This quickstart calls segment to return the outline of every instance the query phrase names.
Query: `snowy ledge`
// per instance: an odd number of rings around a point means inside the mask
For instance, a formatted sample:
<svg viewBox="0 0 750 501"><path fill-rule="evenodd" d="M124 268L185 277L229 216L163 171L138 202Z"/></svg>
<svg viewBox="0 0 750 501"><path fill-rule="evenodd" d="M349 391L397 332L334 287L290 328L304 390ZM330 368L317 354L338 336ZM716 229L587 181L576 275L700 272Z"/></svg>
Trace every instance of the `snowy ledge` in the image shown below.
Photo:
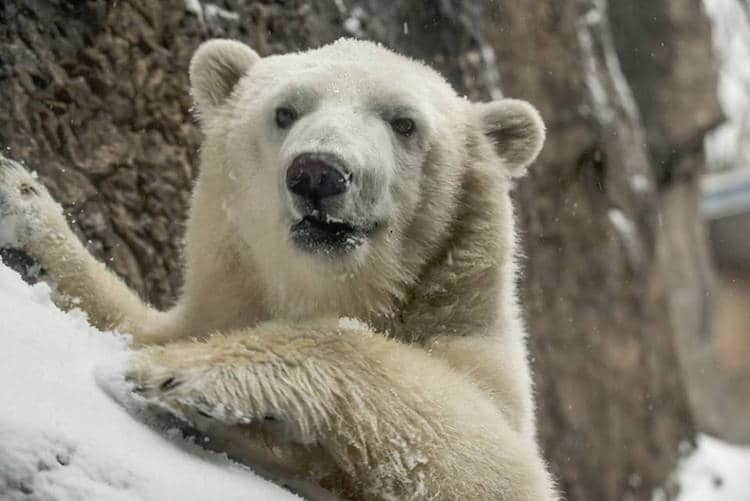
<svg viewBox="0 0 750 501"><path fill-rule="evenodd" d="M115 371L125 360L127 343L124 337L109 333L102 333L89 326L81 312L63 313L52 304L47 285L27 286L16 273L0 263L0 379L3 383L0 395L0 499L9 501L95 499L115 501L228 500L264 499L271 500L299 499L281 488L262 479L249 470L232 463L225 457L207 452L179 438L168 438L135 419L97 385L94 372L103 366Z"/></svg>
<svg viewBox="0 0 750 501"><path fill-rule="evenodd" d="M697 443L697 450L690 456L683 460L679 466L675 476L681 493L677 501L746 501L750 499L750 448L731 445L706 435L699 435ZM665 499L661 493L654 496L654 501L659 501Z"/></svg>

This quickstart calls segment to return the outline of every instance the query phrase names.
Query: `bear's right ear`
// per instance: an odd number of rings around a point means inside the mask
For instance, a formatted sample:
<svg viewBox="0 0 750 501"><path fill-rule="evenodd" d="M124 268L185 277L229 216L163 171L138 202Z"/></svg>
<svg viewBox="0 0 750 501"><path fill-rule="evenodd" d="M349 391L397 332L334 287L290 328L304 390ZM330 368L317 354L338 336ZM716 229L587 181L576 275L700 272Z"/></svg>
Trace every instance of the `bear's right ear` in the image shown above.
<svg viewBox="0 0 750 501"><path fill-rule="evenodd" d="M515 99L501 99L488 103L477 103L473 105L478 115L479 125L482 131L491 141L498 155L505 160L510 169L513 176L519 176L523 174L528 166L535 160L542 148L545 138L545 126L538 111L529 103Z"/></svg>
<svg viewBox="0 0 750 501"><path fill-rule="evenodd" d="M203 43L197 50L191 60L189 72L191 87L191 93L199 112L205 111L223 103L228 97L238 82L261 57L247 45L237 41L221 39L214 39Z"/></svg>

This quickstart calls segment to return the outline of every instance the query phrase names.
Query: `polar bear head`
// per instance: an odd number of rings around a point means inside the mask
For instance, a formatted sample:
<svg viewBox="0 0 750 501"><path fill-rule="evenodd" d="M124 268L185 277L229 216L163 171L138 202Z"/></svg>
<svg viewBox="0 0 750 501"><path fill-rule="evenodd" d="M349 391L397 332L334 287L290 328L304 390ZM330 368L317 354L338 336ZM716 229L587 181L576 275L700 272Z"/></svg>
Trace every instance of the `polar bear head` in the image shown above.
<svg viewBox="0 0 750 501"><path fill-rule="evenodd" d="M456 214L465 171L472 168L474 151L491 156L498 176L508 178L522 172L540 151L545 133L538 113L528 104L514 99L474 104L459 96L439 74L425 65L370 42L344 39L315 50L262 58L246 45L228 39L205 42L194 55L190 70L192 93L205 136L203 166L226 181L223 199L232 227L266 269L295 270L296 275L313 274L312 281L331 274L342 276L373 265L383 275L411 260L418 267L445 238L446 229ZM407 266L393 272L408 276Z"/></svg>

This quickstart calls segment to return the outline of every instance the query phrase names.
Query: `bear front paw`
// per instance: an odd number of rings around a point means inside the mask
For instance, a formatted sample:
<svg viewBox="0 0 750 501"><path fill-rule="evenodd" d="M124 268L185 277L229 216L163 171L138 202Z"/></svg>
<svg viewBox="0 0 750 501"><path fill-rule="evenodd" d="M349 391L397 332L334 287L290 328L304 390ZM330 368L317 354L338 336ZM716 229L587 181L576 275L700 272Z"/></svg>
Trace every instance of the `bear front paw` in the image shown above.
<svg viewBox="0 0 750 501"><path fill-rule="evenodd" d="M179 363L171 363L172 354L163 348L153 348L141 350L132 355L125 378L132 386L133 393L150 405L160 410L165 410L188 424L195 426L208 419L230 426L245 424L258 421L257 413L245 407L251 402L243 401L239 405L231 390L232 379L222 380L222 372L210 366L199 366L187 367ZM261 415L261 419L269 421L276 420L271 414Z"/></svg>
<svg viewBox="0 0 750 501"><path fill-rule="evenodd" d="M52 198L45 187L27 170L18 163L0 155L0 247L22 248L30 242L42 237L58 225L65 223L61 207Z"/></svg>

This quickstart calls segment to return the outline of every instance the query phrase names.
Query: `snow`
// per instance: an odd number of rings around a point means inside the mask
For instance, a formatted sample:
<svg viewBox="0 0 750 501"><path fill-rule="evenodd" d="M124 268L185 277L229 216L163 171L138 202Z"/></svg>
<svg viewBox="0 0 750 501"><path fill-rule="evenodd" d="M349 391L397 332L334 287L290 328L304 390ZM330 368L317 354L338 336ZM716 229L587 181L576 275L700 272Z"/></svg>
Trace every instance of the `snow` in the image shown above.
<svg viewBox="0 0 750 501"><path fill-rule="evenodd" d="M706 141L706 153L711 169L720 170L736 168L750 168L750 65L746 64L750 56L750 9L739 0L704 0L703 4L712 24L712 35L716 54L719 64L719 73L718 96L727 121L708 135Z"/></svg>
<svg viewBox="0 0 750 501"><path fill-rule="evenodd" d="M577 25L577 34L584 66L584 76L593 104L594 112L602 124L609 124L615 119L615 107L621 107L627 114L631 121L636 122L640 121L634 97L620 66L616 51L610 36L606 30L599 34L601 46L597 47L595 31L600 29L601 22L605 22L607 5L603 0L595 0L590 9L582 14ZM606 89L611 82L616 94L616 101L611 102L609 93ZM604 58L602 62L597 54L599 50L603 51ZM606 82L605 73L609 78L610 82Z"/></svg>
<svg viewBox="0 0 750 501"><path fill-rule="evenodd" d="M232 463L225 457L207 452L177 436L176 430L156 430L138 420L101 389L97 382L106 380L111 391L127 391L123 383L117 383L127 356L127 338L111 333L102 333L89 326L81 312L62 313L51 303L49 287L43 284L28 286L10 269L0 263L0 335L3 345L0 355L0 379L4 381L0 394L0 499L9 501L76 500L196 500L299 499L283 489L262 479L249 470Z"/></svg>
<svg viewBox="0 0 750 501"><path fill-rule="evenodd" d="M750 497L750 448L731 445L706 435L701 435L698 439L696 451L682 462L679 467L676 476L681 491L677 501L747 501ZM664 498L662 493L654 497L654 501Z"/></svg>
<svg viewBox="0 0 750 501"><path fill-rule="evenodd" d="M222 8L215 4L211 3L202 4L199 0L185 0L185 8L190 12L197 16L201 23L205 23L206 20L210 20L218 18L234 22L238 22L240 19L240 14Z"/></svg>
<svg viewBox="0 0 750 501"><path fill-rule="evenodd" d="M363 28L363 20L367 18L367 13L360 7L354 7L351 11L347 18L343 22L344 29L351 35L362 39L365 35Z"/></svg>
<svg viewBox="0 0 750 501"><path fill-rule="evenodd" d="M187 10L193 13L201 19L202 19L203 15L203 11L202 6L199 0L185 0L185 6Z"/></svg>
<svg viewBox="0 0 750 501"><path fill-rule="evenodd" d="M638 232L635 224L619 209L613 208L608 210L608 217L610 222L617 232L625 248L629 262L633 268L638 268L642 262L643 258L643 252L638 237Z"/></svg>
<svg viewBox="0 0 750 501"><path fill-rule="evenodd" d="M222 18L226 20L233 21L240 21L240 16L239 14L222 8L216 5L211 3L206 3L204 9L206 18L210 19L216 17Z"/></svg>
<svg viewBox="0 0 750 501"><path fill-rule="evenodd" d="M600 65L595 54L594 39L592 33L592 28L601 21L601 13L595 9L591 9L583 15L577 24L577 35L583 60L585 81L591 98L594 112L602 124L610 124L614 118L614 114L605 85L600 75Z"/></svg>
<svg viewBox="0 0 750 501"><path fill-rule="evenodd" d="M501 86L501 79L499 69L496 58L495 50L493 46L486 43L482 43L480 52L483 63L483 68L482 73L491 98L494 100L502 99L504 97Z"/></svg>
<svg viewBox="0 0 750 501"><path fill-rule="evenodd" d="M632 176L629 180L631 187L635 193L643 194L649 192L651 188L651 182L648 177L643 174L638 173Z"/></svg>

